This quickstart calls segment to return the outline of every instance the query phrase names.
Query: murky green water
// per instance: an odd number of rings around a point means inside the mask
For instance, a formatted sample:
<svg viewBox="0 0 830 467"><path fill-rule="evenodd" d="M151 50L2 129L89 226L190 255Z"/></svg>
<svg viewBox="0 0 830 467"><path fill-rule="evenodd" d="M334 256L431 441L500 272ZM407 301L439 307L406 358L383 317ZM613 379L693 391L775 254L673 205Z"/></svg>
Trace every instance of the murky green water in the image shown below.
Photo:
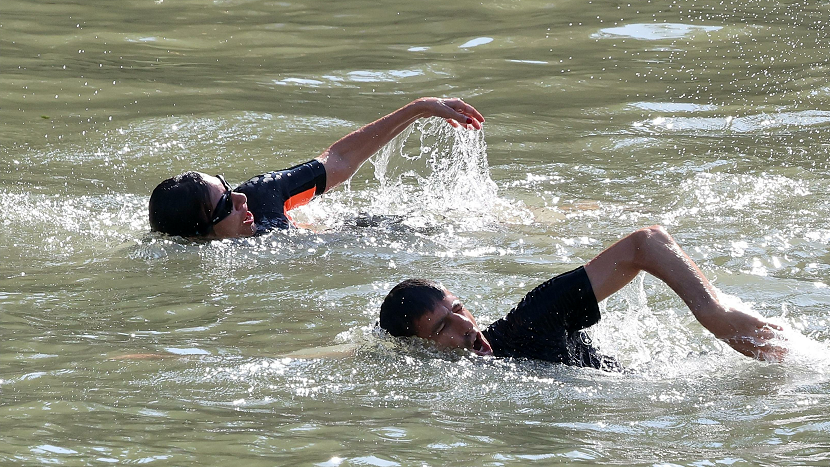
<svg viewBox="0 0 830 467"><path fill-rule="evenodd" d="M830 5L824 2L734 1L599 2L595 1L400 2L330 1L302 2L171 0L57 2L5 0L0 8L0 439L1 463L88 465L111 463L289 465L826 465L830 459L828 318L830 269L828 22ZM740 297L766 316L778 316L798 333L790 362L776 366L743 358L706 335L668 288L647 277L610 299L592 337L606 353L615 354L631 371L622 376L538 363L447 357L393 344L372 331L380 301L391 285L410 275L438 278L487 324L511 308L531 286L584 262L625 233L652 223L664 224L723 292ZM188 244L149 234L145 208L150 191L161 179L188 169L224 174L233 182L310 159L351 130L422 95L462 96L488 117L483 133L457 133L430 120L362 169L350 184L294 213L308 229L240 241ZM354 355L305 359L285 357L293 352L337 344L357 345ZM356 227L361 215L402 215L403 221ZM447 175L431 169L439 164L458 170Z"/></svg>

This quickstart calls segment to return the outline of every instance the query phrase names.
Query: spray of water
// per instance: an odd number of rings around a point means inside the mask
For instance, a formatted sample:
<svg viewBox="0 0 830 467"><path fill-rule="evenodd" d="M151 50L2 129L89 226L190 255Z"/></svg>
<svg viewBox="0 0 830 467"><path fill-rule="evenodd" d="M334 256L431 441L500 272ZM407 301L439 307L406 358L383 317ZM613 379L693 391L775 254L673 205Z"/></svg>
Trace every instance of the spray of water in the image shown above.
<svg viewBox="0 0 830 467"><path fill-rule="evenodd" d="M679 299L674 298L666 285L642 273L636 280L601 305L603 320L591 329L595 341L604 353L615 356L621 360L625 367L642 377L651 379L684 378L720 373L732 373L741 368L752 367L758 363L737 353L703 328ZM784 331L778 333L779 339L771 343L785 347L789 350L782 364L769 364L773 367L784 364L790 373L805 372L824 373L830 358L830 350L825 342L813 339L804 334L804 326L790 316L783 315L769 320L784 327ZM754 313L753 304L716 289L719 301L727 307Z"/></svg>
<svg viewBox="0 0 830 467"><path fill-rule="evenodd" d="M381 151L373 160L375 177L380 182L380 188L373 200L373 205L391 211L410 210L414 202L419 202L423 210L436 213L445 212L459 212L484 213L492 210L497 201L497 187L490 177L483 131L471 131L453 128L438 118L418 122ZM417 153L410 153L406 143L415 128L420 135ZM415 184L406 184L407 179L413 180Z"/></svg>
<svg viewBox="0 0 830 467"><path fill-rule="evenodd" d="M496 222L517 223L528 223L533 216L519 203L499 198L496 184L490 177L484 132L453 128L440 118L420 120L405 130L370 159L376 181L364 189L357 190L347 183L345 189L330 193L314 202L292 211L292 219L316 229L337 228L340 224L351 223L350 218L365 214L397 219L402 224L418 229L447 228L458 231L485 230Z"/></svg>

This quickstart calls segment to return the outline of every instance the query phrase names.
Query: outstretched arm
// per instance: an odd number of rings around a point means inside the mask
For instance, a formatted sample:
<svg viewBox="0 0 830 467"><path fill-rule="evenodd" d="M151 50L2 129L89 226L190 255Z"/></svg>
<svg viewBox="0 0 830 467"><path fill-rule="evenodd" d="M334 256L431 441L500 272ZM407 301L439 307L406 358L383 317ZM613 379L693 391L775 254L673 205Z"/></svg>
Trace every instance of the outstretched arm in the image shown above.
<svg viewBox="0 0 830 467"><path fill-rule="evenodd" d="M662 227L652 226L632 233L605 250L584 266L598 301L603 300L630 282L641 271L646 271L668 284L686 304L700 323L714 335L742 354L761 360L781 361L787 353L787 348L775 343L777 331L783 330L780 326L770 323L763 318L734 308L727 308L719 302L716 291L697 266Z"/></svg>
<svg viewBox="0 0 830 467"><path fill-rule="evenodd" d="M405 129L417 119L434 116L444 118L455 127L463 127L469 129L480 129L484 118L475 108L458 99L421 98L345 136L333 144L318 157L325 167L327 182L326 191L349 179L365 161Z"/></svg>

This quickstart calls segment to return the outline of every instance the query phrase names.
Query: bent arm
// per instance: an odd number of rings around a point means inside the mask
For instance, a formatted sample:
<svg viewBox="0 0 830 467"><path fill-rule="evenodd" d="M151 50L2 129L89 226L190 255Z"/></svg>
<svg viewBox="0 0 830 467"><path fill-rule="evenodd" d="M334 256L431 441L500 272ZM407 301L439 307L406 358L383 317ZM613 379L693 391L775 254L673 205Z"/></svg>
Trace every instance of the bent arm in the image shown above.
<svg viewBox="0 0 830 467"><path fill-rule="evenodd" d="M603 300L627 284L641 271L646 271L666 283L687 305L695 317L708 331L740 353L760 360L781 361L787 353L786 343L775 333L783 328L749 312L728 307L721 303L715 289L696 265L665 230L657 225L632 233L605 250L584 266L598 302Z"/></svg>
<svg viewBox="0 0 830 467"><path fill-rule="evenodd" d="M316 158L325 166L327 182L326 192L350 178L364 162L416 120L434 116L444 118L453 126L471 129L480 129L484 118L476 109L458 99L421 98L345 136L333 144Z"/></svg>

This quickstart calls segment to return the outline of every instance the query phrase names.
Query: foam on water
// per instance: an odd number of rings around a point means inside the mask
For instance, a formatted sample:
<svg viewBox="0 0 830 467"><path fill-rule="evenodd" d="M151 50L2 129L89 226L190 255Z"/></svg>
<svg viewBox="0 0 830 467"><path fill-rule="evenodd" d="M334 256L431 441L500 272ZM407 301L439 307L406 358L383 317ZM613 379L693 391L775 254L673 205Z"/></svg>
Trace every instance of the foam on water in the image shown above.
<svg viewBox="0 0 830 467"><path fill-rule="evenodd" d="M146 226L145 201L140 197L126 194L110 195L45 195L23 192L6 192L0 198L0 223L5 229L4 240L16 251L25 250L30 256L56 261L77 256L79 261L86 261L86 257L95 256L95 252L107 250L118 245L137 242Z"/></svg>
<svg viewBox="0 0 830 467"><path fill-rule="evenodd" d="M103 239L111 243L140 240L130 253L133 258L151 261L194 254L207 268L254 269L259 265L290 258L297 261L324 256L335 249L365 242L375 256L389 257L388 261L407 261L399 254L412 249L414 240L431 244L421 248L423 253L447 257L457 254L472 257L516 253L510 249L484 245L463 233L491 229L500 222L526 223L534 218L520 203L499 197L497 185L490 179L484 132L453 129L442 120L432 119L415 124L372 159L376 183L356 191L350 187L331 193L295 211L295 219L312 228L278 232L257 238L196 244L146 233L145 200L140 196L121 195L52 197L27 193L10 193L2 197L4 225L41 232L58 220L51 238L45 241L47 255L68 255L82 243L76 237L89 237L93 245ZM623 290L614 305L603 304L604 320L591 332L604 352L616 356L641 376L662 379L705 373L712 364L723 371L744 359L700 329L680 302L667 306L665 300L650 302L643 276L633 285ZM765 175L698 172L684 182L680 189L693 195L679 200L672 210L665 213L664 223L678 224L680 219L757 210L810 195L810 187L800 180L778 175ZM825 364L830 358L824 343L804 336L798 327L790 325L785 337L791 344L790 361L799 368ZM348 218L363 214L401 216L403 224L414 229L415 237L389 232L388 225L356 235L353 229L338 237ZM198 132L216 132L218 139L242 137L241 127L262 119L249 115L238 122L180 122L171 125L186 135ZM386 352L384 340L360 326L338 337L338 341ZM156 146L142 136L145 132L139 125L128 133L133 149L154 151ZM599 205L597 210L575 210L567 215L572 219L581 217L600 218L614 207ZM522 183L531 184L560 179L561 176L535 176ZM743 257L746 248L732 248L731 257ZM372 322L375 309L371 307L362 314ZM818 242L824 238L820 231L811 231ZM596 240L581 246L596 249ZM566 249L569 238L559 238ZM562 259L572 258L575 252L568 252ZM417 233L428 231L427 239ZM421 357L434 358L429 352Z"/></svg>

